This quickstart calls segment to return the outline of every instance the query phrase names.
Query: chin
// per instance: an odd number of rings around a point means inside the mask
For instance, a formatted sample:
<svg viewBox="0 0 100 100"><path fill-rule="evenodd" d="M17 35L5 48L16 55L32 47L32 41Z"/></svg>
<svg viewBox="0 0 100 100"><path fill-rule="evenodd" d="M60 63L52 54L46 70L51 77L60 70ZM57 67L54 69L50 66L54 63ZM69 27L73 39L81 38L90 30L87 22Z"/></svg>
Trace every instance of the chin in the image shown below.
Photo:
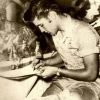
<svg viewBox="0 0 100 100"><path fill-rule="evenodd" d="M48 31L47 33L53 36L55 36L55 32Z"/></svg>
<svg viewBox="0 0 100 100"><path fill-rule="evenodd" d="M93 17L85 17L86 21L89 22L93 21L94 20Z"/></svg>

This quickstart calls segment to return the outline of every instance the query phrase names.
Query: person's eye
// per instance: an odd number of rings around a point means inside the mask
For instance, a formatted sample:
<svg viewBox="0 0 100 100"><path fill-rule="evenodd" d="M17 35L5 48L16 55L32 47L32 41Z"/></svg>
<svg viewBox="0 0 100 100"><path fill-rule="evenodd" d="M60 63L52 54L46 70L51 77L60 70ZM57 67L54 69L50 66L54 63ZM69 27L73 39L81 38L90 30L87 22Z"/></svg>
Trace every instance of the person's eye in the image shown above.
<svg viewBox="0 0 100 100"><path fill-rule="evenodd" d="M39 24L38 27L43 27L43 24Z"/></svg>

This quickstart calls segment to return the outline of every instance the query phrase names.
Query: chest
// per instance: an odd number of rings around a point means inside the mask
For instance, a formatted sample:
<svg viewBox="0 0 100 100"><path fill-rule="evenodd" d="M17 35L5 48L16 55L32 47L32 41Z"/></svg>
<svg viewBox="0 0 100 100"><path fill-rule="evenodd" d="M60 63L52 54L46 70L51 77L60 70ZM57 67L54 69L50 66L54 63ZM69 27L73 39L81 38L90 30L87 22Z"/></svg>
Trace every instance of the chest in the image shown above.
<svg viewBox="0 0 100 100"><path fill-rule="evenodd" d="M84 67L83 63L83 59L79 56L79 50L78 39L77 35L67 35L64 37L62 36L58 38L56 37L57 38L53 38L55 46L57 50L61 56L61 57L63 60L68 66L67 68L71 69L75 69L79 68L79 69Z"/></svg>
<svg viewBox="0 0 100 100"><path fill-rule="evenodd" d="M78 40L77 35L73 34L69 33L71 34L67 33L69 34L65 34L65 36L60 34L53 38L54 42L55 45L58 50L58 51L65 52L70 52L70 51L74 52L78 50ZM74 31L73 29L72 31Z"/></svg>

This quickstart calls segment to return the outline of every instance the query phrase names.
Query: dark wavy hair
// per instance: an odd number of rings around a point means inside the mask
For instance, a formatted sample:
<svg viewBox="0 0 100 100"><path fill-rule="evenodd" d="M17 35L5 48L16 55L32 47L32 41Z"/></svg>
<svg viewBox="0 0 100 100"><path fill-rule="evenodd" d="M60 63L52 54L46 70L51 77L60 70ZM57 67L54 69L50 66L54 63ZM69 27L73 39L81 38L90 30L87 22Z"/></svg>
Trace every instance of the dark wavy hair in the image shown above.
<svg viewBox="0 0 100 100"><path fill-rule="evenodd" d="M90 8L90 5L89 0L77 0L77 1L74 7L66 7L68 6L64 7L62 6L55 1L57 0L32 0L31 3L30 7L25 15L27 17L23 17L26 18L26 19L31 21L33 19L37 16L38 18L45 17L47 16L50 10L52 10L56 12L58 13L56 14L61 14L68 13L70 15L72 15L70 16L77 19L81 19L84 18L85 14L86 16L86 10ZM82 7L83 8L80 8L80 4Z"/></svg>
<svg viewBox="0 0 100 100"><path fill-rule="evenodd" d="M25 12L24 18L27 18L27 20L31 20L30 21L36 17L41 18L42 17L46 17L48 14L50 10L52 10L58 13L59 14L63 14L63 11L57 3L52 0L32 0L30 7L26 13Z"/></svg>

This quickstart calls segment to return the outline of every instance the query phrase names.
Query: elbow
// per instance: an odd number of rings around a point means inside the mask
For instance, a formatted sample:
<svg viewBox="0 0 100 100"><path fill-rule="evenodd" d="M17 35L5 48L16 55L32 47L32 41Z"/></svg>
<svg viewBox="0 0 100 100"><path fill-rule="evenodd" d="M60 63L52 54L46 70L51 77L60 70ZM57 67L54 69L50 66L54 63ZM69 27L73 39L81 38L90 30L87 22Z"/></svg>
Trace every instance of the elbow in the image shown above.
<svg viewBox="0 0 100 100"><path fill-rule="evenodd" d="M93 82L97 79L98 73L97 72L93 72L91 73L87 73L86 78L88 82Z"/></svg>
<svg viewBox="0 0 100 100"><path fill-rule="evenodd" d="M97 78L97 76L89 76L87 79L88 82L94 82Z"/></svg>

